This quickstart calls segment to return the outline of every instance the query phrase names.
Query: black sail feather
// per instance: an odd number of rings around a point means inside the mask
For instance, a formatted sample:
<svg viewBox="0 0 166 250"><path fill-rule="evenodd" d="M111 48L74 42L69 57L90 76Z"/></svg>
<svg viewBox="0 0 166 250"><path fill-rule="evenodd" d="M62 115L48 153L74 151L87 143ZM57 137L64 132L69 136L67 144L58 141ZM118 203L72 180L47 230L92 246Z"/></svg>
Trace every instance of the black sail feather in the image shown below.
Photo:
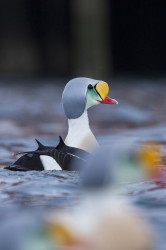
<svg viewBox="0 0 166 250"><path fill-rule="evenodd" d="M38 150L42 150L46 148L46 146L42 144L39 140L35 139L38 145Z"/></svg>
<svg viewBox="0 0 166 250"><path fill-rule="evenodd" d="M56 149L61 149L66 146L66 145L63 140L61 136L59 136L59 143L56 147Z"/></svg>

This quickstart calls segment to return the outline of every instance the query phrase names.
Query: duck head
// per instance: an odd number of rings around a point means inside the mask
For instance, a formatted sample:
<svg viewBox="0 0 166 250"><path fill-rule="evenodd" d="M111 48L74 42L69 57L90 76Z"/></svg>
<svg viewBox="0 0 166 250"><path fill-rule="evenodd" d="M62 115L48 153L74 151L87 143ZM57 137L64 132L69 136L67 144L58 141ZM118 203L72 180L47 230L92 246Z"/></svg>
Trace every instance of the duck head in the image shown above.
<svg viewBox="0 0 166 250"><path fill-rule="evenodd" d="M75 119L79 117L83 114L85 110L93 106L101 103L102 104L119 104L116 100L111 98L107 96L109 91L109 87L107 83L103 81L99 80L95 80L90 78L79 77L81 78L75 78L69 81L65 87L62 97L62 101L64 112L68 119Z"/></svg>

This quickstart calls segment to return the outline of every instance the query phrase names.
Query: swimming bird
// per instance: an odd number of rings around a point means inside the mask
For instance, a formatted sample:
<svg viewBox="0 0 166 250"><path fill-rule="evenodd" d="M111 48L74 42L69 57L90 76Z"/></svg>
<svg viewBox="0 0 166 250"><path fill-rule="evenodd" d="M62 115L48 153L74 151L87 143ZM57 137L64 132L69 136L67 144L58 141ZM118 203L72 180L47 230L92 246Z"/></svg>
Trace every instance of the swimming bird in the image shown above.
<svg viewBox="0 0 166 250"><path fill-rule="evenodd" d="M61 138L60 144L55 147L47 147L43 145L37 141L39 146L37 150L31 152L26 154L21 157L13 164L5 168L12 170L20 171L37 170L54 170L52 169L61 170L71 170L71 164L68 164L68 160L70 157L70 162L77 159L77 162L86 159L85 155L87 155L86 151L91 151L95 147L99 145L89 126L89 121L87 111L90 107L100 104L117 104L118 102L114 99L108 97L109 87L107 83L103 81L99 80L95 80L90 78L81 77L79 78L75 78L69 81L66 85L63 92L62 97L62 103L65 115L68 119L68 132L64 143ZM59 155L61 159L59 162Z"/></svg>

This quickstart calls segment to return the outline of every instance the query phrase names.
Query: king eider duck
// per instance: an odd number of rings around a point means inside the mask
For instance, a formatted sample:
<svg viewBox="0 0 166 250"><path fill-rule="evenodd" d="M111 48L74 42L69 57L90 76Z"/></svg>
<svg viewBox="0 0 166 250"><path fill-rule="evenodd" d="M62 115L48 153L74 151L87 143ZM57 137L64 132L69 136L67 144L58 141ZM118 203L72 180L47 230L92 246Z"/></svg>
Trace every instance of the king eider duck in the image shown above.
<svg viewBox="0 0 166 250"><path fill-rule="evenodd" d="M28 152L22 156L13 164L5 168L7 169L17 171L40 170L71 170L71 164L72 160L76 160L79 169L79 162L86 160L89 151L98 145L98 143L89 126L89 122L88 118L87 109L95 105L100 104L119 104L116 100L111 98L107 96L109 91L109 87L107 83L103 81L99 80L90 79L90 78L81 77L70 80L66 85L63 92L62 97L62 103L65 115L68 119L68 132L64 143L61 137L59 144L55 147L50 147L42 145L38 140L38 149L34 151Z"/></svg>

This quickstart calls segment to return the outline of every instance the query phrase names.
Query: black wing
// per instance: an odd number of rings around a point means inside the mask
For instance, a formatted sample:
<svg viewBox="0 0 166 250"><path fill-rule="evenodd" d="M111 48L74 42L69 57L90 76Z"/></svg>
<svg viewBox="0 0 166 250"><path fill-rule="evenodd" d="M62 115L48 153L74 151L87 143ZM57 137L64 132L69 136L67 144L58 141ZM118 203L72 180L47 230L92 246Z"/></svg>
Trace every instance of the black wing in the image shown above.
<svg viewBox="0 0 166 250"><path fill-rule="evenodd" d="M88 158L90 154L84 150L72 147L70 147L66 145L61 137L59 137L59 143L56 147L52 147L46 146L42 144L37 140L36 140L38 144L38 149L34 151L26 152L22 152L26 155L21 156L15 163L5 168L7 169L15 171L21 171L40 170L44 170L44 168L40 159L40 155L44 155L49 156L56 160L56 161L60 166L63 170L80 170L83 161L84 162Z"/></svg>

